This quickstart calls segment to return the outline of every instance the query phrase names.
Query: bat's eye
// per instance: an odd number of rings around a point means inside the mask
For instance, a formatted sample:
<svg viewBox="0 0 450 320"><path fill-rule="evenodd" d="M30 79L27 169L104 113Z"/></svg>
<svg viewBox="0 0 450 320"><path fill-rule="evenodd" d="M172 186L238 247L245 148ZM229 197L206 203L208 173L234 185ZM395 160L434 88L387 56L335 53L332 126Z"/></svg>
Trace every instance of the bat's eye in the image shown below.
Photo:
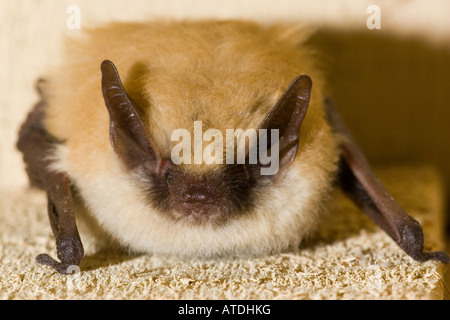
<svg viewBox="0 0 450 320"><path fill-rule="evenodd" d="M162 160L160 165L159 168L159 174L162 178L163 176L166 182L170 182L173 178L173 176L174 164L169 160Z"/></svg>
<svg viewBox="0 0 450 320"><path fill-rule="evenodd" d="M169 171L165 173L164 177L167 183L170 184L170 183L173 179L173 174Z"/></svg>

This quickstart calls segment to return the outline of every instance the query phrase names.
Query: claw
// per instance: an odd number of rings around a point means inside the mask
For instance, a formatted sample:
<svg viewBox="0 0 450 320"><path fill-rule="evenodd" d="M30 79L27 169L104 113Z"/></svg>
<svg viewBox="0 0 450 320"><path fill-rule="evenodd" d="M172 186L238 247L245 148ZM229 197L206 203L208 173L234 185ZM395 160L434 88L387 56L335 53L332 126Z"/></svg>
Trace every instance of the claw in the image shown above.
<svg viewBox="0 0 450 320"><path fill-rule="evenodd" d="M65 263L61 263L57 261L48 255L46 254L41 254L36 257L36 262L39 264L48 266L52 268L58 272L65 275L69 275L80 271L78 265L69 264Z"/></svg>

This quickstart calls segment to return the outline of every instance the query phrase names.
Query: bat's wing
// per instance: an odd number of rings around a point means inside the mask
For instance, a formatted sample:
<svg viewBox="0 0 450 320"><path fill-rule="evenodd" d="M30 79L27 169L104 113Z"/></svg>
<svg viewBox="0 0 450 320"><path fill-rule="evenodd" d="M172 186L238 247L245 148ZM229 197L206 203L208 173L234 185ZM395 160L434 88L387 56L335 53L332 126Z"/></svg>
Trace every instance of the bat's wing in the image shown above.
<svg viewBox="0 0 450 320"><path fill-rule="evenodd" d="M56 143L60 143L47 132L43 124L45 113L47 106L40 90L42 99L29 114L25 122L20 129L17 145L18 149L22 152L27 171L31 184L46 191L48 199L48 214L52 229L56 239L57 255L61 262L58 262L46 254L41 254L35 259L38 263L50 266L59 272L65 274L69 274L76 269L84 256L84 251L78 231L76 223L70 181L66 173L62 172L56 172L49 169L51 162L48 158Z"/></svg>
<svg viewBox="0 0 450 320"><path fill-rule="evenodd" d="M446 253L441 251L433 252L423 252L423 245L424 240L422 229L418 222L406 213L388 192L373 172L367 160L349 132L339 115L332 101L327 99L325 103L328 117L333 129L340 137L341 161L338 182L340 186L359 207L376 223L409 255L417 261L435 260L446 263L450 263L450 258Z"/></svg>

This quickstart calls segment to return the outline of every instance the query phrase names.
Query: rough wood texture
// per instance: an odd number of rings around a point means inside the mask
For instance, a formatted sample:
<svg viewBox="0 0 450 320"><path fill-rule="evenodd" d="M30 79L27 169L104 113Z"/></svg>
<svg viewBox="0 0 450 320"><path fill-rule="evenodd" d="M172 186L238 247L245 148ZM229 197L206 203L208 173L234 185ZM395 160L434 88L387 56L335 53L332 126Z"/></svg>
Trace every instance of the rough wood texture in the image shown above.
<svg viewBox="0 0 450 320"><path fill-rule="evenodd" d="M197 260L183 261L173 257L149 256L133 256L116 252L97 251L94 245L88 238L84 238L87 255L81 266L82 271L71 276L60 275L48 267L36 265L34 259L37 253L54 251L54 242L46 214L45 194L31 190L14 191L2 190L0 194L0 299L390 299L444 299L450 296L443 282L445 266L434 262L418 263L410 258L382 231L340 194L335 194L318 232L297 251L259 258L235 258L201 261ZM442 249L444 244L442 229L443 218L444 192L440 176L433 168L425 166L400 166L378 170L380 177L394 196L424 227L426 249Z"/></svg>

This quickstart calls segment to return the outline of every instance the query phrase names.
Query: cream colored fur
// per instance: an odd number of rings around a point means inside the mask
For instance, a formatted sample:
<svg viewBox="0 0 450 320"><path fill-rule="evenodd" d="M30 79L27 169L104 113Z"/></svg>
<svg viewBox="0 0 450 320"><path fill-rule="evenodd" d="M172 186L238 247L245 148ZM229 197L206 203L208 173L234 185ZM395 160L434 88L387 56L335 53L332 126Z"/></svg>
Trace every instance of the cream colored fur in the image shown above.
<svg viewBox="0 0 450 320"><path fill-rule="evenodd" d="M260 254L285 250L300 243L313 229L332 181L338 157L335 140L325 119L322 101L324 83L314 55L314 51L304 45L307 35L303 29L293 26L265 26L239 21L211 21L189 22L160 21L146 23L112 24L100 29L89 30L81 39L70 39L67 44L65 63L55 68L48 77L47 98L49 105L46 127L54 135L65 142L56 150L54 168L68 173L80 195L87 212L78 212L79 217L84 216L105 233L133 251L174 254L180 256L218 256L228 254ZM102 98L100 64L107 58L116 64L126 90L145 112L145 120L156 149L165 157L170 157L172 130L183 128L192 131L194 120L201 120L205 130L212 128L220 129L256 128L296 76L306 74L312 78L313 86L309 110L301 128L300 143L296 158L280 179L267 181L253 190L257 196L254 210L248 214L234 218L222 226L196 226L182 220L177 222L152 208L146 197L144 187L123 169L109 142L109 117ZM216 170L218 165L186 166L187 170L198 171Z"/></svg>

